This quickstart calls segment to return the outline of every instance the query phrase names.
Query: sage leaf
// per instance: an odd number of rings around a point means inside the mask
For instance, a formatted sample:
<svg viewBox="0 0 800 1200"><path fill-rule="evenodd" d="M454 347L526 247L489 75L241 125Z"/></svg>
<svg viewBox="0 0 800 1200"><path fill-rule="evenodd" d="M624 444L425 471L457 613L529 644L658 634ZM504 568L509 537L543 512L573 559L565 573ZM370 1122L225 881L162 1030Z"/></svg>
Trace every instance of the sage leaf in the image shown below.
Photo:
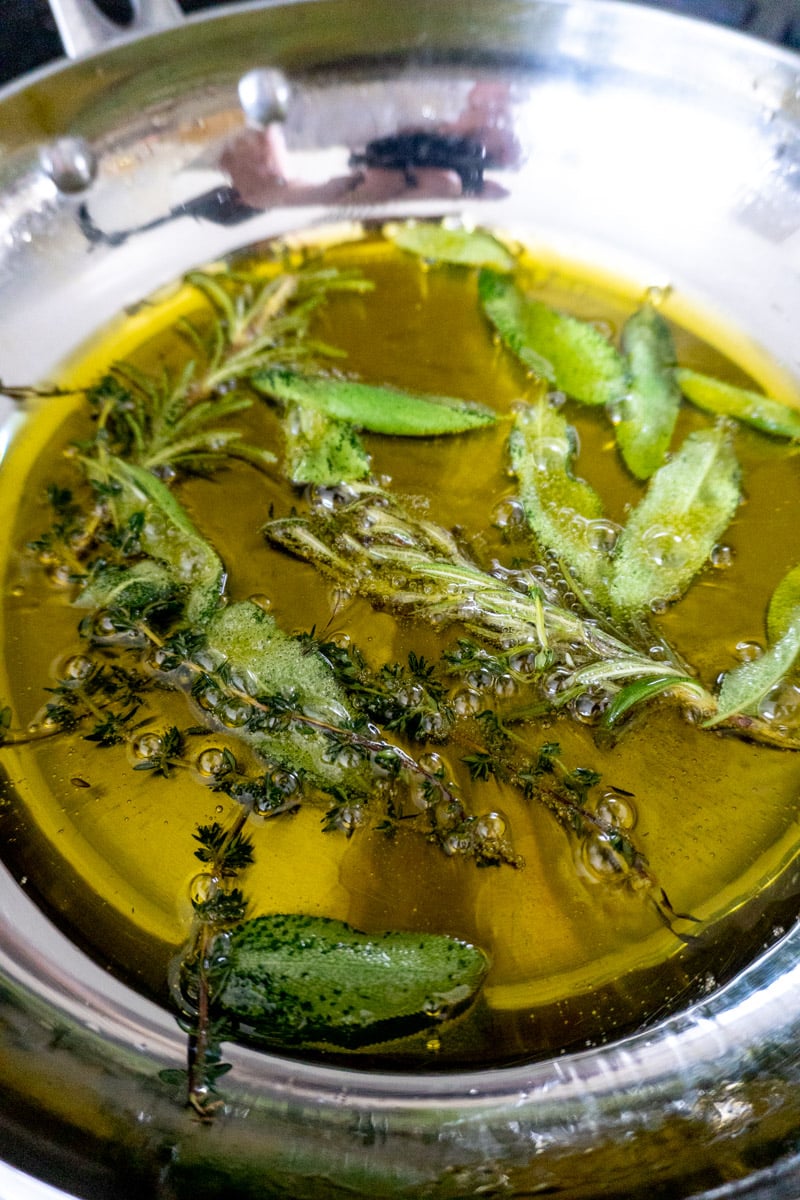
<svg viewBox="0 0 800 1200"><path fill-rule="evenodd" d="M791 668L800 652L800 566L795 566L783 578L773 592L767 612L767 629L770 643L766 651L758 658L744 663L724 675L718 698L718 710L706 724L714 725L735 715L756 713L758 706L772 688L777 685Z"/></svg>
<svg viewBox="0 0 800 1200"><path fill-rule="evenodd" d="M297 1045L324 1044L347 1047L376 1044L411 1034L459 1013L474 999L489 967L484 952L465 941L443 935L413 932L362 933L340 920L296 914L273 914L252 918L231 931L223 984L216 998L220 1008L254 1042Z"/></svg>
<svg viewBox="0 0 800 1200"><path fill-rule="evenodd" d="M590 405L603 405L617 403L627 391L627 370L624 360L612 344L591 324L560 312L537 300L523 295L512 280L495 272L484 270L479 277L479 295L485 313L503 341L526 367L574 399Z"/></svg>
<svg viewBox="0 0 800 1200"><path fill-rule="evenodd" d="M271 615L249 601L240 601L218 611L205 629L205 642L200 665L211 663L218 670L221 666L243 693L256 699L268 699L272 705L286 710L286 719L273 725L267 722L237 727L237 735L254 747L265 760L303 774L324 789L344 787L364 796L374 782L369 770L361 761L352 766L331 753L330 730L351 724L355 716L326 659L283 631ZM311 720L293 722L291 711Z"/></svg>
<svg viewBox="0 0 800 1200"><path fill-rule="evenodd" d="M109 502L114 511L118 526L122 526L138 513L143 512L145 517L138 536L142 552L168 567L174 582L187 590L186 615L190 622L205 623L218 606L225 580L223 564L213 547L202 537L177 499L165 484L146 469L111 455L104 455L95 460L84 460L88 478L100 483L112 483L116 489Z"/></svg>
<svg viewBox="0 0 800 1200"><path fill-rule="evenodd" d="M284 423L286 443L286 474L290 481L297 484L311 484L327 486L360 480L368 476L370 469L370 458L353 425L329 416L319 410L305 405L291 404L287 407Z"/></svg>
<svg viewBox="0 0 800 1200"><path fill-rule="evenodd" d="M537 404L518 409L509 439L511 467L519 482L519 495L527 521L542 550L555 553L571 577L598 600L602 599L610 569L610 557L604 549L600 533L607 529L602 500L588 483L575 477L572 470L576 447L576 433L562 414L542 397Z"/></svg>
<svg viewBox="0 0 800 1200"><path fill-rule="evenodd" d="M148 607L174 597L178 590L170 570L152 559L144 559L128 567L113 565L104 566L94 571L74 602L79 607L97 609L120 605L140 611Z"/></svg>
<svg viewBox="0 0 800 1200"><path fill-rule="evenodd" d="M674 600L682 595L705 563L733 517L740 500L740 469L733 450L730 436L723 429L708 429L689 434L677 454L654 474L644 497L631 514L617 542L610 596L614 609L630 617L644 613L656 603Z"/></svg>
<svg viewBox="0 0 800 1200"><path fill-rule="evenodd" d="M800 438L800 411L757 392L728 384L714 378L682 367L677 372L677 380L683 394L691 403L707 412L732 417L761 431L774 436L793 439Z"/></svg>
<svg viewBox="0 0 800 1200"><path fill-rule="evenodd" d="M486 267L501 272L511 271L515 264L515 259L511 252L496 238L485 231L449 228L437 223L408 223L402 225L386 227L385 231L394 244L403 250L435 262L474 267Z"/></svg>
<svg viewBox="0 0 800 1200"><path fill-rule="evenodd" d="M663 463L671 440L681 403L681 394L675 379L676 360L673 339L667 322L652 306L647 305L632 315L624 325L621 337L622 348L627 356L630 379L629 388L617 405L616 440L626 465L638 479L648 479Z"/></svg>
<svg viewBox="0 0 800 1200"><path fill-rule="evenodd" d="M355 428L382 434L405 436L433 436L459 433L493 424L497 418L494 413L483 405L449 397L413 394L392 387L367 384L335 376L317 375L302 375L289 370L276 370L257 372L250 381L257 390L283 403L292 403L316 409L333 418L351 423Z"/></svg>
<svg viewBox="0 0 800 1200"><path fill-rule="evenodd" d="M703 724L707 727L712 727L738 714L756 714L759 705L767 695L784 677L794 664L800 652L800 611L779 640L770 645L760 657L742 664L724 675L720 687L717 712Z"/></svg>
<svg viewBox="0 0 800 1200"><path fill-rule="evenodd" d="M770 642L777 642L800 617L800 565L792 568L783 578L774 591L768 607L767 620L767 631Z"/></svg>

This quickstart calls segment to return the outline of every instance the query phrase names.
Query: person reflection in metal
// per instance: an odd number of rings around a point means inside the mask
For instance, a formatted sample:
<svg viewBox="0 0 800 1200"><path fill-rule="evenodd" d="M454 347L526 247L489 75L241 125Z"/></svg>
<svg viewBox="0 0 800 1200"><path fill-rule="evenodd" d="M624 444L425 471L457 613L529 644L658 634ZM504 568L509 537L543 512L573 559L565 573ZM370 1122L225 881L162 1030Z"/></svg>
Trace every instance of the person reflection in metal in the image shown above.
<svg viewBox="0 0 800 1200"><path fill-rule="evenodd" d="M514 132L508 84L481 81L471 89L463 112L454 122L430 123L373 139L349 156L350 172L316 184L292 176L291 155L286 146L283 125L278 121L242 132L225 148L220 161L243 205L257 209L303 205L372 205L404 197L449 199L465 195L494 198L507 194L498 182L485 178L485 170L515 166L521 158L520 146Z"/></svg>

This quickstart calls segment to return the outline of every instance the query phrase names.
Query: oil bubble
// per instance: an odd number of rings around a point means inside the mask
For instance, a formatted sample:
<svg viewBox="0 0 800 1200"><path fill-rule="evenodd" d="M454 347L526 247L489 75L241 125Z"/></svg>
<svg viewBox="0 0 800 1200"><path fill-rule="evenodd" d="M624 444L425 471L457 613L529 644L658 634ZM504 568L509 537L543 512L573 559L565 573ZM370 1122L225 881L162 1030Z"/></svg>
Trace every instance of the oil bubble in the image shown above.
<svg viewBox="0 0 800 1200"><path fill-rule="evenodd" d="M87 678L92 674L94 667L92 659L84 655L73 655L64 662L62 669L62 676L64 679L77 680L82 680Z"/></svg>
<svg viewBox="0 0 800 1200"><path fill-rule="evenodd" d="M542 472L548 472L554 469L561 469L570 455L570 447L566 439L546 438L537 438L531 449L531 459L535 468Z"/></svg>
<svg viewBox="0 0 800 1200"><path fill-rule="evenodd" d="M472 688L467 687L461 689L454 694L451 701L453 709L458 716L467 716L472 715L480 711L484 703L479 692Z"/></svg>
<svg viewBox="0 0 800 1200"><path fill-rule="evenodd" d="M204 903L211 899L215 894L217 889L217 878L209 872L203 872L194 876L189 885L189 893L191 901L193 905L199 905Z"/></svg>
<svg viewBox="0 0 800 1200"><path fill-rule="evenodd" d="M476 826L476 833L483 839L495 838L498 839L504 837L506 830L506 820L501 814L495 811L491 811L479 817Z"/></svg>
<svg viewBox="0 0 800 1200"><path fill-rule="evenodd" d="M158 734L152 733L146 733L141 736L133 743L132 748L133 755L140 760L148 760L157 756L162 750L162 739Z"/></svg>
<svg viewBox="0 0 800 1200"><path fill-rule="evenodd" d="M264 611L269 611L272 607L272 600L267 594L257 593L249 597L250 602Z"/></svg>
<svg viewBox="0 0 800 1200"><path fill-rule="evenodd" d="M762 645L755 641L744 640L737 643L735 647L736 656L742 662L753 662L762 656L764 651Z"/></svg>
<svg viewBox="0 0 800 1200"><path fill-rule="evenodd" d="M607 789L598 801L595 813L599 819L618 829L631 830L635 827L638 815L633 798L623 794L613 789Z"/></svg>
<svg viewBox="0 0 800 1200"><path fill-rule="evenodd" d="M597 833L586 838L582 846L582 858L583 864L590 876L599 881L606 881L622 874L622 866L607 836Z"/></svg>
<svg viewBox="0 0 800 1200"><path fill-rule="evenodd" d="M621 530L620 526L610 520L598 519L586 523L584 535L588 547L595 552L610 554L614 549Z"/></svg>
<svg viewBox="0 0 800 1200"><path fill-rule="evenodd" d="M764 720L784 729L796 728L800 720L800 685L788 683L784 681L771 689L758 706L759 716Z"/></svg>
<svg viewBox="0 0 800 1200"><path fill-rule="evenodd" d="M223 750L217 747L209 747L201 752L198 756L197 761L197 767L201 774L210 777L217 775L221 770L225 762L225 758Z"/></svg>
<svg viewBox="0 0 800 1200"><path fill-rule="evenodd" d="M714 568L721 569L727 569L733 565L735 558L735 552L732 547L726 544L718 544L712 550L710 557L711 564Z"/></svg>
<svg viewBox="0 0 800 1200"><path fill-rule="evenodd" d="M419 757L419 765L427 772L433 775L437 778L443 778L446 772L445 762L440 755L434 752L430 752L424 754Z"/></svg>
<svg viewBox="0 0 800 1200"><path fill-rule="evenodd" d="M587 726L598 722L608 706L609 698L605 692L590 692L586 691L572 701L571 710L576 719Z"/></svg>
<svg viewBox="0 0 800 1200"><path fill-rule="evenodd" d="M657 526L653 526L643 537L644 552L654 565L670 570L679 570L686 566L689 561L691 553L691 548L688 542L679 534L673 530Z"/></svg>
<svg viewBox="0 0 800 1200"><path fill-rule="evenodd" d="M228 727L233 728L243 726L247 721L251 714L250 708L246 702L232 698L228 698L216 706L215 714L220 721Z"/></svg>

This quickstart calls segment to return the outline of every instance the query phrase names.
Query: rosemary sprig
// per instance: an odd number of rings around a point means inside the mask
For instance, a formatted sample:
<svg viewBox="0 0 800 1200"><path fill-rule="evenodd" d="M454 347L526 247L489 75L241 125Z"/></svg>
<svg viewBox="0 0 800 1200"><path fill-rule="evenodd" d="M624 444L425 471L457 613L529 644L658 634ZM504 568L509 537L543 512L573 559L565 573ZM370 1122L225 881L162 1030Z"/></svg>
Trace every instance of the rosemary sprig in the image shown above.
<svg viewBox="0 0 800 1200"><path fill-rule="evenodd" d="M318 505L309 515L270 520L263 528L267 540L316 566L376 604L441 625L459 626L485 644L502 650L523 648L534 655L534 673L540 680L556 666L566 669L559 697L550 703L559 707L588 687L601 685L615 693L621 682L660 676L674 679L674 695L687 705L702 712L714 710L714 699L679 666L655 660L593 620L564 606L558 593L538 575L524 569L511 574L496 564L490 573L481 569L446 529L409 514L385 494L368 487L351 488L353 498L332 509Z"/></svg>

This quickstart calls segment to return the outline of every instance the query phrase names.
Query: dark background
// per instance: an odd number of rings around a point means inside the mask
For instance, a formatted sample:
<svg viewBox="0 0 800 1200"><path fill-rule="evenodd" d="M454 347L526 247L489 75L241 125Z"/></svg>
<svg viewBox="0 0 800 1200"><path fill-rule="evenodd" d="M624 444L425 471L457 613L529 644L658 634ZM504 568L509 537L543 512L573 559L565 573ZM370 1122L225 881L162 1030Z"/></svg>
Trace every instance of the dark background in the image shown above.
<svg viewBox="0 0 800 1200"><path fill-rule="evenodd" d="M61 43L46 0L0 0L0 84L57 58L62 54ZM647 0L654 6L709 20L730 27L734 27L793 49L800 49L800 0ZM108 15L122 24L131 16L131 0L97 0L98 6ZM186 13L226 3L231 0L179 0Z"/></svg>

